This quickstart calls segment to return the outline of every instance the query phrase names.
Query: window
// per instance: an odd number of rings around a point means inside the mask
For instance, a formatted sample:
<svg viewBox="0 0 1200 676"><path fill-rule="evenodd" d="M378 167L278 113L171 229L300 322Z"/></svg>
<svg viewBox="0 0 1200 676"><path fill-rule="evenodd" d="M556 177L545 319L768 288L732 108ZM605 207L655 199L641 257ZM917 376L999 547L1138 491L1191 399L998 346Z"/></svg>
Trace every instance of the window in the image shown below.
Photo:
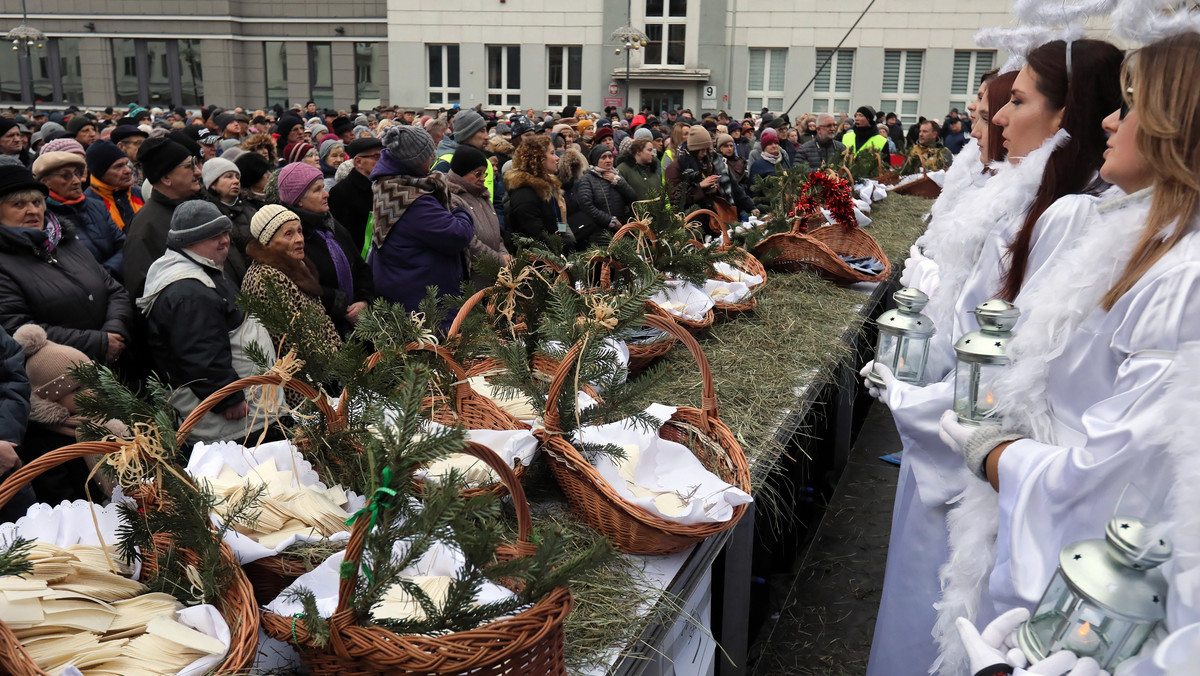
<svg viewBox="0 0 1200 676"><path fill-rule="evenodd" d="M978 89L979 81L983 74L992 68L995 60L995 51L956 50L955 52L952 76L950 107L956 107L961 112L965 111L967 104L974 101Z"/></svg>
<svg viewBox="0 0 1200 676"><path fill-rule="evenodd" d="M818 70L813 88L814 92L812 113L849 113L854 61L854 50L848 49L836 50L824 48L816 50L816 62Z"/></svg>
<svg viewBox="0 0 1200 676"><path fill-rule="evenodd" d="M507 46L487 45L487 89L488 105L499 106L520 106L520 46Z"/></svg>
<svg viewBox="0 0 1200 676"><path fill-rule="evenodd" d="M266 82L266 90L267 106L273 106L277 104L285 108L289 107L288 84L288 67L286 43L281 41L265 41L264 46L264 71Z"/></svg>
<svg viewBox="0 0 1200 676"><path fill-rule="evenodd" d="M905 125L917 122L924 52L920 50L885 50L885 57L882 88L883 95L879 109L884 112L895 112Z"/></svg>
<svg viewBox="0 0 1200 676"><path fill-rule="evenodd" d="M648 42L644 50L644 66L683 66L685 61L687 6L687 0L645 0L645 32L648 38Z"/></svg>
<svg viewBox="0 0 1200 676"><path fill-rule="evenodd" d="M120 38L111 40L114 68L115 88L118 100L123 103L132 102L153 106L201 105L204 95L200 40L153 40Z"/></svg>
<svg viewBox="0 0 1200 676"><path fill-rule="evenodd" d="M318 108L334 108L332 75L332 49L330 43L308 43L310 98Z"/></svg>
<svg viewBox="0 0 1200 676"><path fill-rule="evenodd" d="M58 52L59 70L62 91L61 98L63 102L72 103L82 103L83 96L82 70L79 49L80 38L56 38L52 42L57 43Z"/></svg>
<svg viewBox="0 0 1200 676"><path fill-rule="evenodd" d="M434 105L451 105L460 102L459 55L459 45L427 45L428 62L429 102Z"/></svg>
<svg viewBox="0 0 1200 676"><path fill-rule="evenodd" d="M356 98L360 109L371 109L381 104L381 95L377 70L377 60L376 43L366 42L355 42L354 46Z"/></svg>
<svg viewBox="0 0 1200 676"><path fill-rule="evenodd" d="M46 103L82 103L82 82L79 52L79 38L49 38L39 46L29 46L22 44L18 50L6 49L0 57L0 102L21 103L41 102Z"/></svg>
<svg viewBox="0 0 1200 676"><path fill-rule="evenodd" d="M776 112L782 112L785 68L788 49L783 48L763 49L751 48L749 52L749 75L747 89L747 110L756 111L764 107Z"/></svg>
<svg viewBox="0 0 1200 676"><path fill-rule="evenodd" d="M548 67L547 104L555 107L570 105L578 107L582 105L582 46L548 46Z"/></svg>

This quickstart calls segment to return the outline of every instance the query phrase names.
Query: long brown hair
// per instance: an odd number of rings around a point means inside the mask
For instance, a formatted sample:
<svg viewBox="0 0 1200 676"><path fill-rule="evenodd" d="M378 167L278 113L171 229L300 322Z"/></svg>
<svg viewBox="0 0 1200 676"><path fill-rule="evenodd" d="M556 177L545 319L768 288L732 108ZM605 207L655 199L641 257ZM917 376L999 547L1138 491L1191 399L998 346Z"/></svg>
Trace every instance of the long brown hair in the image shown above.
<svg viewBox="0 0 1200 676"><path fill-rule="evenodd" d="M1007 156L1007 150L1004 146L1003 127L992 122L993 115L1007 104L1011 96L1011 88L1017 76L1017 71L1010 72L998 75L989 82L986 92L986 96L988 103L988 119L986 123L988 125L987 156L990 162L1004 161Z"/></svg>
<svg viewBox="0 0 1200 676"><path fill-rule="evenodd" d="M1027 58L1027 66L1035 76L1037 90L1046 98L1046 106L1063 112L1061 126L1071 137L1053 153L1046 164L1041 183L1020 230L1008 248L1010 264L1003 278L999 297L1011 301L1015 299L1024 281L1034 229L1039 218L1051 204L1065 195L1081 193L1089 186L1102 163L1107 137L1101 121L1121 104L1119 71L1123 56L1117 47L1101 40L1081 39L1068 43L1060 40L1052 41L1030 52ZM1071 50L1072 68L1069 74L1066 67L1068 45Z"/></svg>
<svg viewBox="0 0 1200 676"><path fill-rule="evenodd" d="M1127 266L1100 303L1108 311L1161 258L1189 232L1200 209L1200 34L1190 32L1169 37L1146 46L1130 57L1122 71L1123 81L1131 83L1132 95L1126 92L1129 102L1138 112L1138 127L1135 134L1135 145L1146 172L1150 175L1154 189L1151 205L1141 237Z"/></svg>

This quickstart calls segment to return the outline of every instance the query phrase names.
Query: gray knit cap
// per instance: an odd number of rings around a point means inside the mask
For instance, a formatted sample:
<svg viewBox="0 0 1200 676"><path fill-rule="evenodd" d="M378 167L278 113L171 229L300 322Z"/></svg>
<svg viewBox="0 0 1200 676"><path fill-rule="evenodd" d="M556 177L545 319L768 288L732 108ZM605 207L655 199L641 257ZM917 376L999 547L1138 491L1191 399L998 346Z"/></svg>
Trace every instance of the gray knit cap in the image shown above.
<svg viewBox="0 0 1200 676"><path fill-rule="evenodd" d="M232 221L222 214L216 205L206 200L190 200L182 203L176 208L172 215L170 229L167 236L168 243L173 246L183 248L232 230Z"/></svg>
<svg viewBox="0 0 1200 676"><path fill-rule="evenodd" d="M643 126L635 131L632 138L635 140L644 138L648 139L652 139L653 137L652 131L647 127Z"/></svg>
<svg viewBox="0 0 1200 676"><path fill-rule="evenodd" d="M435 146L432 138L428 132L419 126L392 125L387 128L381 140L391 157L398 161L414 163L424 161L434 154Z"/></svg>
<svg viewBox="0 0 1200 676"><path fill-rule="evenodd" d="M331 151L336 147L344 147L344 143L340 140L328 139L320 144L319 159L323 162L327 159Z"/></svg>
<svg viewBox="0 0 1200 676"><path fill-rule="evenodd" d="M483 129L486 123L483 117L478 113L472 109L456 115L453 121L454 131L454 140L459 143L463 143L472 137L481 129Z"/></svg>

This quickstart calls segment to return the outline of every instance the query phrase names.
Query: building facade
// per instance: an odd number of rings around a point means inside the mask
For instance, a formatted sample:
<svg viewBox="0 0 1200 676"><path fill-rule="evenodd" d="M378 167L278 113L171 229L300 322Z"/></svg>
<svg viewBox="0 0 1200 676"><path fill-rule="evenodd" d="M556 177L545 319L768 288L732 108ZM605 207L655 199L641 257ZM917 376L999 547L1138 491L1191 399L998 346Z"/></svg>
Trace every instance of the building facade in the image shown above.
<svg viewBox="0 0 1200 676"><path fill-rule="evenodd" d="M940 116L972 99L977 77L1007 56L975 46L972 38L978 27L1010 24L1009 0L878 0L851 32L866 2L832 3L825 0L510 0L351 0L341 3L311 3L276 0L40 0L28 21L49 36L45 46L0 51L0 105L104 106L137 102L143 105L290 105L313 100L321 107L368 108L382 103L420 110L482 104L489 109L558 109L571 104L595 111L609 104L659 110L678 107L740 114L745 111L850 112L863 104L898 113L908 123L919 115ZM609 36L627 24L645 33L647 43L628 50ZM0 19L15 25L20 21L20 0L0 0Z"/></svg>

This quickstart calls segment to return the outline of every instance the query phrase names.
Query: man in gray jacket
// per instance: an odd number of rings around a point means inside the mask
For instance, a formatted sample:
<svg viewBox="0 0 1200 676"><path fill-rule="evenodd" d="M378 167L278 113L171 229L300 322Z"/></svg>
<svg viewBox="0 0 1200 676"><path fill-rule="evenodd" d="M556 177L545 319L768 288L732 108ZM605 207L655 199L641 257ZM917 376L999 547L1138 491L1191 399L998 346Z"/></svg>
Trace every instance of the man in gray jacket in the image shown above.
<svg viewBox="0 0 1200 676"><path fill-rule="evenodd" d="M829 158L846 152L846 146L835 139L837 123L833 115L825 113L819 115L817 121L817 133L815 138L800 146L796 153L796 163L805 162L812 171L818 170Z"/></svg>

